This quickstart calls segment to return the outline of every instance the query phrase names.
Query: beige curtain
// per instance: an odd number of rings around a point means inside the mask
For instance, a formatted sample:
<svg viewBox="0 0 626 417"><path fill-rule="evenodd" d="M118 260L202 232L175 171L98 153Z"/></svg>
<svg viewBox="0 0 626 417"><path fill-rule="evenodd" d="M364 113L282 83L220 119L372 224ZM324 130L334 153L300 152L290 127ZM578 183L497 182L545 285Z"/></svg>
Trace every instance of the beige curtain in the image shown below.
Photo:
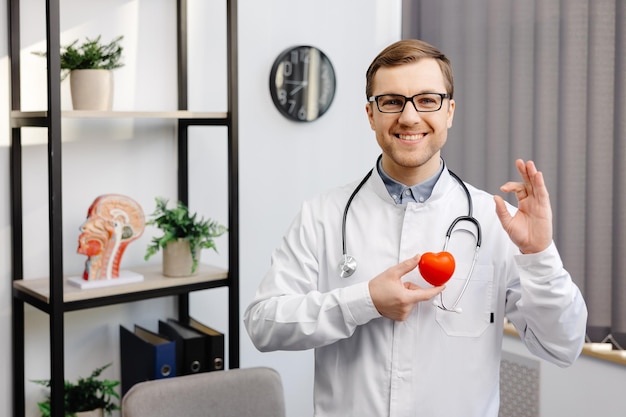
<svg viewBox="0 0 626 417"><path fill-rule="evenodd" d="M439 47L451 59L455 74L455 98L457 103L454 125L443 153L447 163L466 180L493 193L507 180L518 178L513 161L517 158L534 159L546 177L554 212L556 241L566 266L583 292L589 308L588 335L593 342L606 340L626 349L626 0L403 0L403 37L421 38Z"/></svg>

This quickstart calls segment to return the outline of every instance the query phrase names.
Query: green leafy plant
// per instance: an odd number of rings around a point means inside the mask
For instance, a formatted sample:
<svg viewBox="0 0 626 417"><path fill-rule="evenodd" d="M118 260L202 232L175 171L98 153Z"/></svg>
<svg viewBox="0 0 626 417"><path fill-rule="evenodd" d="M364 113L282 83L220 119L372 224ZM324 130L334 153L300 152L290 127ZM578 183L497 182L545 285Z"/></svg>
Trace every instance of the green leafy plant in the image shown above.
<svg viewBox="0 0 626 417"><path fill-rule="evenodd" d="M120 399L119 395L114 389L121 383L117 381L97 379L103 371L111 365L110 363L94 370L90 376L86 378L79 378L76 384L65 380L64 387L65 413L65 417L75 417L77 412L88 411L101 408L105 411L107 415L111 415L112 411L121 409L118 405L113 402L113 398ZM46 400L38 403L39 409L43 417L50 417L51 413L50 394ZM31 382L50 388L51 383L50 380L32 380Z"/></svg>
<svg viewBox="0 0 626 417"><path fill-rule="evenodd" d="M101 42L101 34L97 38L93 39L87 38L82 44L78 45L79 40L77 39L67 46L62 46L60 53L61 68L64 73L62 77L64 79L70 71L78 69L107 69L107 70L119 68L124 65L121 60L122 56L123 48L120 43L124 36L119 36L113 39L110 43L106 44ZM32 52L36 55L45 57L47 52Z"/></svg>
<svg viewBox="0 0 626 417"><path fill-rule="evenodd" d="M174 242L180 239L185 239L189 241L193 261L192 274L197 269L198 263L198 256L201 249L214 249L217 253L217 248L213 239L224 234L228 229L224 226L211 219L198 218L197 213L190 215L188 208L180 201L177 203L176 208L167 209L168 200L158 197L156 199L156 208L150 219L146 224L156 226L165 233L160 237L154 237L147 249L145 260L147 260L170 242Z"/></svg>

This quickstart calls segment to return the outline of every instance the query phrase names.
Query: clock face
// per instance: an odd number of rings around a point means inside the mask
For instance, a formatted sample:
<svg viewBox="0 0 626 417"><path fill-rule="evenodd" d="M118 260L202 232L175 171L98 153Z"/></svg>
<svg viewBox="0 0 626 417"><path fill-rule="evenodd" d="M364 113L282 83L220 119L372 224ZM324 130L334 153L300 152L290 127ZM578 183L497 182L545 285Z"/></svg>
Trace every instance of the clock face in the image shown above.
<svg viewBox="0 0 626 417"><path fill-rule="evenodd" d="M270 76L270 90L273 102L279 111L286 117L294 121L307 122L315 120L324 114L330 106L334 97L335 89L335 75L333 67L327 56L317 48L309 46L298 46L287 49L278 56L273 65Z"/></svg>

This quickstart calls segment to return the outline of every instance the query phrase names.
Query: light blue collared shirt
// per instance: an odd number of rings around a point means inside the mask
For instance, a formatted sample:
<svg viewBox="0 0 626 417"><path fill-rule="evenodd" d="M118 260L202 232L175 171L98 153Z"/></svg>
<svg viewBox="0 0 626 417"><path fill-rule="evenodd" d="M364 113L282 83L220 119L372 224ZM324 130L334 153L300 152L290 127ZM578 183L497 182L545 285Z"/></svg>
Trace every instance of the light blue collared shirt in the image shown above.
<svg viewBox="0 0 626 417"><path fill-rule="evenodd" d="M444 165L442 160L439 170L430 178L422 182L411 187L409 187L391 178L382 168L382 159L379 159L377 166L378 171L391 197L392 197L396 204L405 204L409 202L418 202L423 203L431 196L433 189L443 170Z"/></svg>

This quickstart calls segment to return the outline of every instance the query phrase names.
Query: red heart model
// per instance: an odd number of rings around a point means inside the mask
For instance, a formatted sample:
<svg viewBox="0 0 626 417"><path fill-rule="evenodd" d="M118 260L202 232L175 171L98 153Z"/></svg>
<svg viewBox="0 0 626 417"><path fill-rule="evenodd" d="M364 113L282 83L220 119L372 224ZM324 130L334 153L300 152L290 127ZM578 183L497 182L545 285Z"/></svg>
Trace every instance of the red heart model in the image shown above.
<svg viewBox="0 0 626 417"><path fill-rule="evenodd" d="M425 280L434 286L440 286L446 283L450 279L454 272L455 268L455 261L452 254L444 251L444 252L435 253L429 252L423 254L420 259L418 264L419 270Z"/></svg>

